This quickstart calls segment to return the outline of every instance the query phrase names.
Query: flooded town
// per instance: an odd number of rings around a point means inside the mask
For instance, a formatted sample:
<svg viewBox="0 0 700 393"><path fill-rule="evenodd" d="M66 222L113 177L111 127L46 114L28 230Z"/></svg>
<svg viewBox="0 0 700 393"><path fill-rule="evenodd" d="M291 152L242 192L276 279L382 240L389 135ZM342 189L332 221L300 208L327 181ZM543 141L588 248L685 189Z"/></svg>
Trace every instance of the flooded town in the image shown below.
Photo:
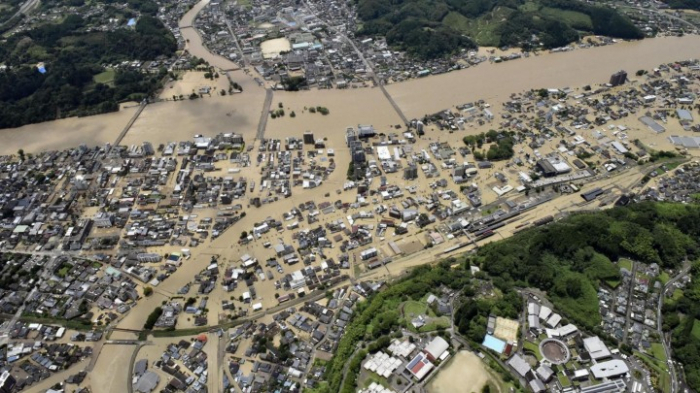
<svg viewBox="0 0 700 393"><path fill-rule="evenodd" d="M105 393L142 392L325 392L337 385L362 393L541 392L688 392L681 363L673 360L662 309L677 305L694 284L690 264L674 267L639 261L630 256L609 262L615 275L592 288L599 312L596 326L582 325L560 308L555 294L525 286L517 288L516 307L474 311L469 323L478 326L479 340L464 335L460 309L472 300L496 301L505 294L489 271L465 258L494 243L580 215L651 202L691 205L700 201L700 50L697 19L659 4L628 1L616 4L649 38L634 42L595 35L551 50L482 47L431 60L417 60L380 39L357 37L356 3L191 0L178 3L158 1L155 15L174 36L178 51L173 57L104 65L104 70L162 74L164 83L156 96L121 102L117 112L19 126L0 131L0 344L0 391ZM469 292L445 282L395 299L389 297L420 265L443 265L469 277ZM17 34L70 13L100 15L106 8L85 4L27 16L10 31ZM366 328L355 325L382 295L392 307ZM125 13L99 28L117 30L135 21ZM334 356L349 355L335 383ZM357 336L356 345L348 349L344 340Z"/></svg>

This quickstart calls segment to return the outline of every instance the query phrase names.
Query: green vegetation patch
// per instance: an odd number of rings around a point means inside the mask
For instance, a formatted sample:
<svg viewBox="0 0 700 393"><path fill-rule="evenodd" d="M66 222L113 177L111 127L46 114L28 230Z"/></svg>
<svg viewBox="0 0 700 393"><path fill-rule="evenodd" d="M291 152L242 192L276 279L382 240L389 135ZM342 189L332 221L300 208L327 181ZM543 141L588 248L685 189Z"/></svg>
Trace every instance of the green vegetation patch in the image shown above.
<svg viewBox="0 0 700 393"><path fill-rule="evenodd" d="M442 329L448 329L451 325L449 318L445 317L440 317L438 318L434 318L428 321L425 325L418 329L418 332L422 333L426 333Z"/></svg>
<svg viewBox="0 0 700 393"><path fill-rule="evenodd" d="M93 326L92 322L88 320L79 318L75 319L69 320L62 318L51 318L29 313L26 313L21 316L20 320L30 323L52 324L57 325L63 326L69 329L84 331L85 330L91 330Z"/></svg>
<svg viewBox="0 0 700 393"><path fill-rule="evenodd" d="M694 319L691 332L692 336L697 339L700 340L700 322L698 319Z"/></svg>
<svg viewBox="0 0 700 393"><path fill-rule="evenodd" d="M662 0L665 2L673 9L687 9L696 10L700 11L700 2L693 0Z"/></svg>
<svg viewBox="0 0 700 393"><path fill-rule="evenodd" d="M499 7L493 11L477 18L470 19L459 13L452 11L443 19L442 23L451 28L467 34L480 46L500 46L500 27L504 20L508 18L517 11L509 8Z"/></svg>
<svg viewBox="0 0 700 393"><path fill-rule="evenodd" d="M537 359L539 361L543 358L539 349L539 345L530 341L524 341L524 342L523 346L525 351L528 351L532 353Z"/></svg>
<svg viewBox="0 0 700 393"><path fill-rule="evenodd" d="M70 266L63 266L62 268L58 270L56 274L60 277L62 278L66 277L71 268Z"/></svg>
<svg viewBox="0 0 700 393"><path fill-rule="evenodd" d="M566 375L562 373L558 373L557 376L558 379L562 386L562 387L566 387L571 385L571 383Z"/></svg>
<svg viewBox="0 0 700 393"><path fill-rule="evenodd" d="M415 301L411 300L406 302L402 305L404 317L409 318L414 318L420 315L433 316L432 310L429 310L427 304L420 301ZM432 315L427 314L430 312Z"/></svg>
<svg viewBox="0 0 700 393"><path fill-rule="evenodd" d="M633 267L633 262L630 260L626 258L622 258L618 260L618 265L620 268L624 268L631 272Z"/></svg>
<svg viewBox="0 0 700 393"><path fill-rule="evenodd" d="M593 27L591 17L581 12L565 10L548 7L543 7L540 11L542 14L550 18L562 21L574 28L580 30L591 31Z"/></svg>
<svg viewBox="0 0 700 393"><path fill-rule="evenodd" d="M666 298L664 302L664 304L670 306L674 306L679 300L683 298L683 290L676 288L673 292L672 296L670 298Z"/></svg>
<svg viewBox="0 0 700 393"><path fill-rule="evenodd" d="M388 383L386 379L380 376L373 372L369 371L363 371L362 379L363 379L361 386L364 388L368 388L373 382L386 388L391 388L390 384Z"/></svg>
<svg viewBox="0 0 700 393"><path fill-rule="evenodd" d="M671 383L670 376L667 370L665 362L664 364L643 354L635 351L635 356L648 366L651 371L652 375L652 385L657 387L659 389L664 393L671 392Z"/></svg>
<svg viewBox="0 0 700 393"><path fill-rule="evenodd" d="M596 6L574 0L535 0L526 2L509 0L407 0L397 3L390 0L358 0L358 15L363 22L359 34L368 36L379 35L385 36L392 47L405 50L412 55L424 58L434 58L448 56L461 49L474 47L474 43L491 46L520 46L526 48L540 47L549 48L565 45L580 38L577 30L591 31L596 34L624 38L643 38L642 32L627 18L611 8ZM538 37L538 41L532 41L533 35Z"/></svg>
<svg viewBox="0 0 700 393"><path fill-rule="evenodd" d="M93 76L93 80L95 83L99 83L103 84L108 85L111 87L115 86L114 85L114 80L116 75L115 71L110 69L103 72L95 75Z"/></svg>
<svg viewBox="0 0 700 393"><path fill-rule="evenodd" d="M652 356L661 362L661 363L666 364L667 359L663 344L659 343L652 343L649 352Z"/></svg>
<svg viewBox="0 0 700 393"><path fill-rule="evenodd" d="M606 283L605 284L612 289L616 289L618 287L621 282L619 279L607 279L603 281Z"/></svg>

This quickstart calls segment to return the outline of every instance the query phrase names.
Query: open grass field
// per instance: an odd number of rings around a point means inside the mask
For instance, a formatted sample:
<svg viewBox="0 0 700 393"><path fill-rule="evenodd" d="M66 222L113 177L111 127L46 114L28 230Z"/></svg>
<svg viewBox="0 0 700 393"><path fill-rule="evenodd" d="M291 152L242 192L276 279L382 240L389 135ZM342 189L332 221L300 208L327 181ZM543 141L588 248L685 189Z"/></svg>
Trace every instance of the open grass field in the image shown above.
<svg viewBox="0 0 700 393"><path fill-rule="evenodd" d="M404 302L403 306L403 313L404 317L408 318L412 318L416 317L420 315L435 316L432 314L432 310L429 309L426 303L418 301L411 301Z"/></svg>
<svg viewBox="0 0 700 393"><path fill-rule="evenodd" d="M445 329L450 327L450 320L446 317L440 317L438 318L434 318L430 320L423 326L417 331L424 333L431 332L439 329L440 327Z"/></svg>
<svg viewBox="0 0 700 393"><path fill-rule="evenodd" d="M114 85L115 71L110 69L94 76L93 79L95 83L101 83L106 85L113 86Z"/></svg>
<svg viewBox="0 0 700 393"><path fill-rule="evenodd" d="M663 345L660 343L652 343L649 352L652 356L661 361L666 364L667 359L665 351ZM697 326L697 322L694 326L694 330L695 330L695 326Z"/></svg>
<svg viewBox="0 0 700 393"><path fill-rule="evenodd" d="M621 268L625 268L630 271L632 270L632 268L633 264L631 260L625 258L621 258L618 262L618 266Z"/></svg>
<svg viewBox="0 0 700 393"><path fill-rule="evenodd" d="M611 279L606 279L605 281L604 279L604 283L612 289L616 289L619 285L620 284L620 280L618 278L617 280Z"/></svg>
<svg viewBox="0 0 700 393"><path fill-rule="evenodd" d="M538 344L528 341L524 341L523 345L525 350L532 352L536 357L539 362L542 358L542 356L540 352Z"/></svg>
<svg viewBox="0 0 700 393"><path fill-rule="evenodd" d="M668 273L666 272L662 272L659 276L658 278L664 286L670 279L670 277Z"/></svg>

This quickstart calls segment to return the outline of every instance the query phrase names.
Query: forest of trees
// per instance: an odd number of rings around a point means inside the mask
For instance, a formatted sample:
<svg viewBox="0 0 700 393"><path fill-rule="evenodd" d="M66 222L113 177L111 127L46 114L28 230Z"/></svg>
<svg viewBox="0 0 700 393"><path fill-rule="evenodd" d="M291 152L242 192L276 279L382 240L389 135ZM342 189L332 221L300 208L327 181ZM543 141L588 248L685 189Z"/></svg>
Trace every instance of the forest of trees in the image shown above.
<svg viewBox="0 0 700 393"><path fill-rule="evenodd" d="M435 58L447 56L462 48L473 48L476 44L461 31L443 21L449 13L456 12L466 18L472 20L501 7L505 7L514 11L507 20L501 21L497 31L500 37L500 45L530 46L532 34L538 36L542 44L546 48L562 46L578 39L580 26L571 26L565 21L549 16L538 10L522 11L520 7L525 4L526 0L358 0L358 14L364 23L358 34L371 36L376 35L385 36L389 44L420 58ZM592 33L620 38L643 38L641 31L633 25L631 21L613 9L597 6L592 6L576 0L536 0L537 7L547 7L559 10L575 11L591 18Z"/></svg>
<svg viewBox="0 0 700 393"><path fill-rule="evenodd" d="M506 132L500 133L494 130L490 130L486 133L479 133L481 134L467 136L463 138L463 142L472 149L475 159L480 160L489 159L487 160L494 161L506 160L513 157L514 153L513 147L515 143L512 133ZM492 143L489 147L488 151L485 154L475 149L481 149L485 143Z"/></svg>
<svg viewBox="0 0 700 393"><path fill-rule="evenodd" d="M89 23L77 15L69 15L61 23L44 25L13 36L0 44L0 57L9 68L0 74L0 128L14 127L71 116L81 116L118 110L118 102L128 99L139 100L152 94L159 86L164 73L148 74L132 71L117 71L111 84L96 83L92 77L103 72L102 64L111 64L127 60L151 60L163 56L172 56L177 48L175 39L159 20L152 16L141 15L134 29L123 28L110 32L84 32ZM38 62L44 62L47 72L41 75L35 67Z"/></svg>
<svg viewBox="0 0 700 393"><path fill-rule="evenodd" d="M683 9L700 10L700 1L694 0L664 0L671 8L676 9Z"/></svg>
<svg viewBox="0 0 700 393"><path fill-rule="evenodd" d="M0 25L7 23L16 13L19 10L20 6L23 2L22 0L6 0L1 3L0 9Z"/></svg>
<svg viewBox="0 0 700 393"><path fill-rule="evenodd" d="M617 208L594 214L578 214L557 223L516 235L506 241L490 243L479 250L474 262L492 277L494 285L506 291L516 287L532 286L548 292L554 303L568 318L581 326L593 329L600 321L596 291L599 281L618 278L618 268L611 263L622 257L627 257L646 263L656 263L665 268L679 268L686 258L697 258L700 233L700 207L676 204L644 203L624 208Z"/></svg>
<svg viewBox="0 0 700 393"><path fill-rule="evenodd" d="M543 5L549 7L565 10L579 12L588 15L591 19L594 34L626 39L640 39L645 37L642 31L633 24L630 19L613 9L604 6L590 5L580 1L564 0L538 0Z"/></svg>
<svg viewBox="0 0 700 393"><path fill-rule="evenodd" d="M455 30L436 22L411 16L395 23L384 19L367 21L360 33L364 35L378 35L385 36L388 44L405 51L413 56L426 59L443 57L449 55L462 48L476 48L476 44L471 40Z"/></svg>
<svg viewBox="0 0 700 393"><path fill-rule="evenodd" d="M664 302L663 313L663 331L672 333L672 345L674 357L684 365L683 369L687 383L695 391L700 390L700 281L695 279L682 291L682 295L678 300L668 299ZM693 277L700 275L700 262L696 261L691 271Z"/></svg>

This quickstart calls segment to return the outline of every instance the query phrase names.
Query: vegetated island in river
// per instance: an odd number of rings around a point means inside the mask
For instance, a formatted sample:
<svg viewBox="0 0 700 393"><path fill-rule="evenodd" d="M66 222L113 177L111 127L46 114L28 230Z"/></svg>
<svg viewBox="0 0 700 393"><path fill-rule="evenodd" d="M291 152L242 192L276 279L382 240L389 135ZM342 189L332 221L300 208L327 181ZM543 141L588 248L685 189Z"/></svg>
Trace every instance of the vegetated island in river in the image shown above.
<svg viewBox="0 0 700 393"><path fill-rule="evenodd" d="M358 15L363 25L357 34L367 36L385 36L389 45L421 58L435 58L449 55L462 48L474 48L478 45L485 46L518 46L526 49L559 47L575 41L585 34L593 34L626 39L640 39L645 36L627 17L608 7L590 5L577 0L403 0L397 4L390 0L359 0Z"/></svg>
<svg viewBox="0 0 700 393"><path fill-rule="evenodd" d="M536 288L545 292L559 312L578 327L603 338L612 346L618 346L617 342L602 331L597 289L606 282L620 280L620 268L612 262L625 257L649 264L656 263L664 269L680 269L686 259L693 262L692 274L700 274L700 262L697 258L700 235L700 205L646 202L592 213L577 213L547 226L526 230L507 239L485 245L476 254L444 259L433 266L421 266L411 271L409 275L370 297L367 301L358 303L358 308L326 369L325 382L310 391L317 393L355 392L362 359L368 354L387 348L393 334L400 335L401 328L409 328L410 320L403 319L397 310L402 302L419 299L442 286L461 291L459 297L466 298L454 312L455 327L462 336L476 347L485 337L488 316L493 313L508 318L519 319L523 299L515 288ZM700 317L700 281L695 280L671 306L664 306L664 329L672 333L674 355L684 366L686 381L693 390L700 390L700 336L693 334L693 327ZM497 296L487 298L476 295L478 287L489 281L497 290ZM631 354L633 349L625 344L619 344L621 351ZM482 270L472 277L469 266L477 266ZM512 379L506 371L500 370L507 381Z"/></svg>

